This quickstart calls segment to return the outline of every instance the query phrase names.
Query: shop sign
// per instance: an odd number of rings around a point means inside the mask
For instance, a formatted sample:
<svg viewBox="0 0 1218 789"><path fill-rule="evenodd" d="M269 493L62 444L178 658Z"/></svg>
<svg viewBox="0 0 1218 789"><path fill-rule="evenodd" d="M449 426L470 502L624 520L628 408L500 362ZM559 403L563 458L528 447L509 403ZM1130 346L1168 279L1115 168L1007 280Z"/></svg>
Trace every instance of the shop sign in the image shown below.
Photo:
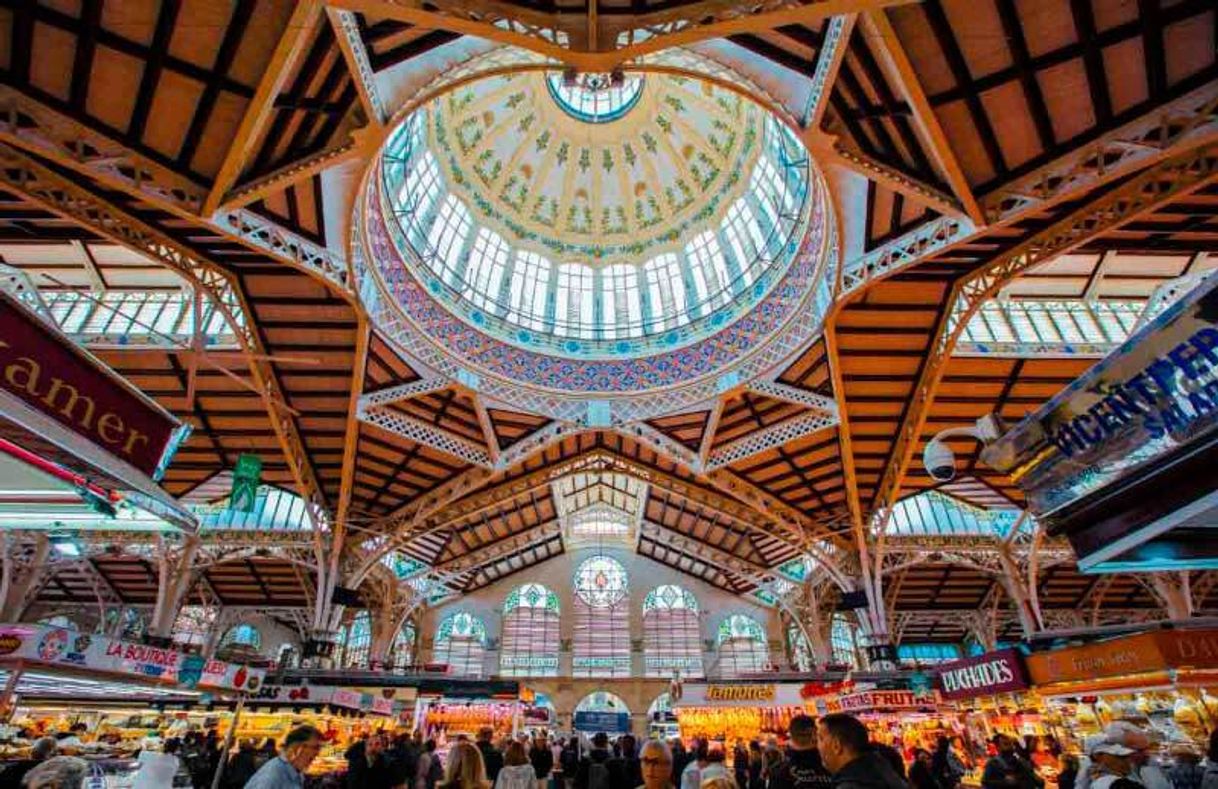
<svg viewBox="0 0 1218 789"><path fill-rule="evenodd" d="M255 692L262 686L266 671L217 660L204 661L190 660L189 656L177 651L44 625L26 624L0 625L0 643L12 643L10 638L20 641L7 655L20 659L52 665L68 666L109 673L135 675L163 682L238 691Z"/></svg>
<svg viewBox="0 0 1218 789"><path fill-rule="evenodd" d="M355 689L347 688L339 688L335 687L332 692L329 703L335 706L356 710L360 710L364 708L364 695Z"/></svg>
<svg viewBox="0 0 1218 789"><path fill-rule="evenodd" d="M377 698L386 699L393 701L412 702L417 698L418 692L417 687L393 686L365 686L357 688L361 693L372 695Z"/></svg>
<svg viewBox="0 0 1218 789"><path fill-rule="evenodd" d="M1004 649L957 661L941 666L937 669L936 686L944 699L953 700L972 698L978 696L1016 691L1028 688L1028 683L1021 654L1015 649Z"/></svg>
<svg viewBox="0 0 1218 789"><path fill-rule="evenodd" d="M31 314L6 294L0 293L0 389L91 443L120 458L150 477L155 477L165 455L174 445L179 422L90 354Z"/></svg>
<svg viewBox="0 0 1218 789"><path fill-rule="evenodd" d="M674 699L674 706L685 707L734 707L767 706L800 706L805 703L801 693L805 686L798 684L751 683L721 684L683 683L680 696Z"/></svg>
<svg viewBox="0 0 1218 789"><path fill-rule="evenodd" d="M1040 685L1058 682L1080 681L1180 668L1218 669L1218 630L1166 630L1139 634L1088 645L1035 654L1027 659L1028 674L1033 684Z"/></svg>
<svg viewBox="0 0 1218 789"><path fill-rule="evenodd" d="M936 700L933 694L919 694L911 690L875 690L841 696L834 700L829 700L826 705L828 712L864 712L876 709L916 709L935 704Z"/></svg>
<svg viewBox="0 0 1218 789"><path fill-rule="evenodd" d="M981 453L984 463L1017 479L1034 514L1048 514L1152 463L1164 455L1218 427L1218 277L1211 277L1208 282L1155 317L1121 346Z"/></svg>
<svg viewBox="0 0 1218 789"><path fill-rule="evenodd" d="M625 733L630 731L630 714L623 712L597 711L577 711L574 715L574 727L577 731L588 732Z"/></svg>

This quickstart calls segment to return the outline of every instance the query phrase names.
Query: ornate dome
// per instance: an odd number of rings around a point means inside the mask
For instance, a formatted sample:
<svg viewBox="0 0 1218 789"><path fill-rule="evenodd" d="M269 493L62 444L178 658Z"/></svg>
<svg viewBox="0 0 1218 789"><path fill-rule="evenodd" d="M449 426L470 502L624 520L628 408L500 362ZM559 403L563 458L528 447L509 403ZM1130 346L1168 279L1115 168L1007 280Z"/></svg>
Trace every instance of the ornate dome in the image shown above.
<svg viewBox="0 0 1218 789"><path fill-rule="evenodd" d="M421 340L438 341L468 379L510 381L567 395L603 392L617 396L676 385L741 364L794 316L822 273L827 227L820 177L796 134L720 67L685 51L626 75L575 75L541 67L466 79L415 107L392 132L367 180L361 224L390 331L414 356Z"/></svg>

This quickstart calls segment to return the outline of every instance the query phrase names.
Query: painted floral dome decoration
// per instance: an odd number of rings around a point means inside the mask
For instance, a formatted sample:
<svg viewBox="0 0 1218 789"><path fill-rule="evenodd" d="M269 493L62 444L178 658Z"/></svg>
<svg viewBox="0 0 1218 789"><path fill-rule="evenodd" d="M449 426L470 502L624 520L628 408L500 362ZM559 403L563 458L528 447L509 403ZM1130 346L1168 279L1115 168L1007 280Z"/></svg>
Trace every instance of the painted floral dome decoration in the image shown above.
<svg viewBox="0 0 1218 789"><path fill-rule="evenodd" d="M515 383L573 399L566 406L547 394L541 412L575 419L590 392L620 395L677 385L743 364L778 330L789 326L822 277L832 220L826 213L823 183L805 148L790 128L755 99L736 74L695 54L680 50L652 57L640 70L612 75L577 74L530 62L526 68L462 78L413 109L391 133L367 179L356 217L357 265L366 272L364 293L379 327L432 369L484 382L492 396L510 397ZM819 317L805 314L804 335L819 327Z"/></svg>

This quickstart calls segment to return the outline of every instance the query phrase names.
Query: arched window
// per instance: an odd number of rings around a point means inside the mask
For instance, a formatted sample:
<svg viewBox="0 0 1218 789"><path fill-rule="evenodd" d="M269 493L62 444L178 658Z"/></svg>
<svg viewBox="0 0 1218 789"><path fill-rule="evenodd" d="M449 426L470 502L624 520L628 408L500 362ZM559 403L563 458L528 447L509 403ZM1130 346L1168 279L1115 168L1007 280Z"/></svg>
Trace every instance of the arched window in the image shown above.
<svg viewBox="0 0 1218 789"><path fill-rule="evenodd" d="M627 574L623 566L613 558L603 555L597 555L583 561L577 569L574 580L575 594L575 618L573 652L573 677L630 677L630 641Z"/></svg>
<svg viewBox="0 0 1218 789"><path fill-rule="evenodd" d="M486 637L485 627L481 620L466 612L459 612L451 615L442 621L437 630L434 649L434 661L449 666L449 673L455 676L477 678L482 676Z"/></svg>
<svg viewBox="0 0 1218 789"><path fill-rule="evenodd" d="M501 642L500 675L521 677L532 676L554 677L558 675L560 639L560 612L558 596L543 585L531 583L515 588L505 599Z"/></svg>
<svg viewBox="0 0 1218 789"><path fill-rule="evenodd" d="M717 636L720 675L724 678L733 678L767 671L769 667L768 647L765 630L757 620L745 614L733 614L724 620L720 625Z"/></svg>
<svg viewBox="0 0 1218 789"><path fill-rule="evenodd" d="M802 629L798 625L791 623L787 627L788 647L792 665L797 672L812 672L815 667L815 661L812 649Z"/></svg>
<svg viewBox="0 0 1218 789"><path fill-rule="evenodd" d="M351 668L368 668L370 656L372 637L371 619L368 611L360 611L343 631L340 643L342 653L339 659L339 664L344 667Z"/></svg>
<svg viewBox="0 0 1218 789"><path fill-rule="evenodd" d="M415 649L417 642L417 630L414 622L408 621L403 624L395 638L389 657L390 662L392 666L400 669L414 664L415 654Z"/></svg>
<svg viewBox="0 0 1218 789"><path fill-rule="evenodd" d="M830 642L833 664L846 665L856 669L859 667L856 633L857 628L848 621L844 614L835 614L832 623Z"/></svg>
<svg viewBox="0 0 1218 789"><path fill-rule="evenodd" d="M172 629L172 639L174 643L186 647L203 647L207 640L207 636L214 626L217 613L215 608L207 606L183 606L179 612Z"/></svg>
<svg viewBox="0 0 1218 789"><path fill-rule="evenodd" d="M704 676L699 610L697 599L687 590L677 585L662 585L652 590L645 598L643 609L645 672L646 677L669 678L679 673L682 679L698 679Z"/></svg>
<svg viewBox="0 0 1218 789"><path fill-rule="evenodd" d="M246 647L258 651L261 647L261 635L257 628L247 623L243 623L230 628L223 637L219 645L219 649L236 646Z"/></svg>

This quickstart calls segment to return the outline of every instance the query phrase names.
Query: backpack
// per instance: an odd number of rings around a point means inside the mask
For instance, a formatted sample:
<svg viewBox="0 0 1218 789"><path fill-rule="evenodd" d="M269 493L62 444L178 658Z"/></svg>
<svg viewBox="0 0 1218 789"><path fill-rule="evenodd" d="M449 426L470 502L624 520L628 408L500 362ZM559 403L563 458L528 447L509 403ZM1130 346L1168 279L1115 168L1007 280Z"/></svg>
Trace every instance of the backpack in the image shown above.
<svg viewBox="0 0 1218 789"><path fill-rule="evenodd" d="M590 762L588 776L588 789L611 789L610 774L606 761L594 762Z"/></svg>

